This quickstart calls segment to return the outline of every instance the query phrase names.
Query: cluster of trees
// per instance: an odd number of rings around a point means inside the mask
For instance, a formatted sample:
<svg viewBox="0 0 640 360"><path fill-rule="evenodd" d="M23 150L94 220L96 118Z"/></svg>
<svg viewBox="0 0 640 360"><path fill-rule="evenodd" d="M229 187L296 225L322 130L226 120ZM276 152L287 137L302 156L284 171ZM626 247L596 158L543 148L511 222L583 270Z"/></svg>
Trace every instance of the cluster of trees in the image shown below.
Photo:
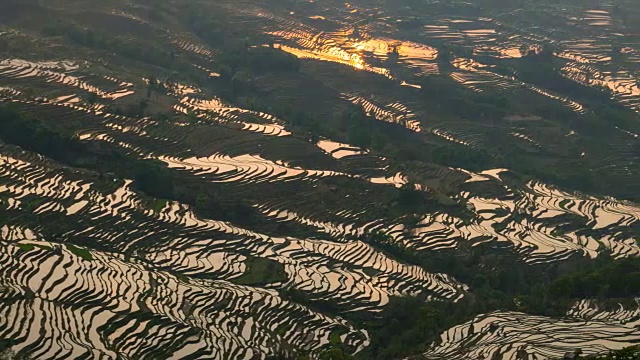
<svg viewBox="0 0 640 360"><path fill-rule="evenodd" d="M17 360L16 356L14 352L8 349L4 349L6 350L0 351L0 360Z"/></svg>
<svg viewBox="0 0 640 360"><path fill-rule="evenodd" d="M390 303L386 305L378 320L371 321L367 324L371 337L371 345L365 349L362 358L371 359L401 359L413 354L418 354L424 351L428 341L433 339L449 326L454 325L456 320L462 320L464 317L453 314L450 304L442 302L429 302L422 298L412 297L392 298Z"/></svg>
<svg viewBox="0 0 640 360"><path fill-rule="evenodd" d="M236 45L229 49L221 56L220 61L226 68L232 71L236 74L240 71L246 71L251 73L258 74L269 72L295 72L299 71L301 65L300 60L296 57L283 51L269 47L247 47L246 45L240 46Z"/></svg>
<svg viewBox="0 0 640 360"><path fill-rule="evenodd" d="M623 298L636 296L640 294L640 261L633 259L623 259L577 273L568 274L561 277L551 284L552 295L573 298Z"/></svg>
<svg viewBox="0 0 640 360"><path fill-rule="evenodd" d="M53 21L43 28L44 34L50 36L63 36L76 45L103 50L107 50L121 56L170 69L174 68L176 64L176 54L172 52L153 45L152 41L143 43L126 41L113 35L100 33L88 28L84 28L72 23L57 22Z"/></svg>
<svg viewBox="0 0 640 360"><path fill-rule="evenodd" d="M321 352L316 356L312 359L324 360L353 360L354 357L345 352L341 349L337 347L329 347L329 348ZM271 356L267 357L267 360L311 360L312 358L311 355L304 353L299 353L295 351L291 350L292 351L283 351L276 355Z"/></svg>

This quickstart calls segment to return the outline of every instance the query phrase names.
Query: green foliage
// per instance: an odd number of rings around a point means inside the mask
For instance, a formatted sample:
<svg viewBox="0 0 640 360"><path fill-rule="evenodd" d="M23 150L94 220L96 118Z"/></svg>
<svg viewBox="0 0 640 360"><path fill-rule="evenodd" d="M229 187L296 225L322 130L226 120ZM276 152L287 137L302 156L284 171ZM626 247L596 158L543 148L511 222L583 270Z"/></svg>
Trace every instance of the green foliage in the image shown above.
<svg viewBox="0 0 640 360"><path fill-rule="evenodd" d="M344 352L344 350L338 347L332 347L323 351L315 358L319 360L350 360L354 359L353 357ZM283 351L276 355L271 356L267 357L267 360L309 360L312 358L306 354L293 351L285 352L287 351Z"/></svg>
<svg viewBox="0 0 640 360"><path fill-rule="evenodd" d="M286 281L286 275L284 271L284 266L280 263L274 260L259 257L249 256L245 262L247 267L245 273L241 276L232 280L234 283L245 285L263 285L278 282Z"/></svg>
<svg viewBox="0 0 640 360"><path fill-rule="evenodd" d="M551 289L554 295L559 297L578 298L591 298L595 297L606 298L620 298L640 296L640 262L636 259L623 259L618 261L609 263L599 267L571 274L564 275L558 279L551 285Z"/></svg>
<svg viewBox="0 0 640 360"><path fill-rule="evenodd" d="M426 193L415 189L412 184L407 183L402 186L399 190L398 197L398 202L400 207L407 213L412 213L417 212L421 210L425 210L424 208L427 203Z"/></svg>
<svg viewBox="0 0 640 360"><path fill-rule="evenodd" d="M159 213L160 213L163 208L167 205L167 200L157 199L153 201L149 206L154 212Z"/></svg>
<svg viewBox="0 0 640 360"><path fill-rule="evenodd" d="M86 99L87 103L92 105L97 103L100 99L100 98L96 93L90 92L89 94L88 92Z"/></svg>
<svg viewBox="0 0 640 360"><path fill-rule="evenodd" d="M309 356L300 354L294 354L283 352L278 354L270 356L267 357L266 360L310 360Z"/></svg>
<svg viewBox="0 0 640 360"><path fill-rule="evenodd" d="M80 27L72 23L57 22L52 22L43 29L44 33L50 36L61 36L65 37L73 44L97 49L109 51L128 58L164 67L169 69L173 67L174 59L175 55L171 52L154 46L151 42L141 43L132 43L109 34L98 33L93 30Z"/></svg>
<svg viewBox="0 0 640 360"><path fill-rule="evenodd" d="M340 334L335 332L333 332L330 337L330 343L335 346L340 345L341 343Z"/></svg>
<svg viewBox="0 0 640 360"><path fill-rule="evenodd" d="M153 164L153 165L146 166L136 170L134 178L136 188L140 189L149 195L160 198L169 199L174 198L174 191L173 176L166 171L162 166Z"/></svg>
<svg viewBox="0 0 640 360"><path fill-rule="evenodd" d="M487 167L492 162L487 154L481 151L472 149L463 145L451 145L447 146L440 146L434 149L433 154L433 161L440 164L446 164L455 167L463 168L477 171Z"/></svg>
<svg viewBox="0 0 640 360"><path fill-rule="evenodd" d="M0 352L0 360L16 360L16 356L14 351L7 349L5 350Z"/></svg>
<svg viewBox="0 0 640 360"><path fill-rule="evenodd" d="M353 359L353 357L345 353L343 349L337 348L331 348L331 349L321 352L318 358L320 360L349 360Z"/></svg>
<svg viewBox="0 0 640 360"><path fill-rule="evenodd" d="M30 251L35 249L35 246L31 244L30 244L19 243L15 245L23 251Z"/></svg>
<svg viewBox="0 0 640 360"><path fill-rule="evenodd" d="M250 74L258 74L268 72L297 72L300 68L300 62L298 58L283 51L269 47L250 47L248 39L235 36L229 32L225 23L208 15L202 13L198 5L194 3L186 12L187 23L196 34L213 46L218 46L225 49L216 61L219 72L225 77L246 80L250 79Z"/></svg>
<svg viewBox="0 0 640 360"><path fill-rule="evenodd" d="M70 252L86 261L91 261L93 260L93 256L92 256L90 251L86 249L77 247L71 244L65 244L66 247Z"/></svg>
<svg viewBox="0 0 640 360"><path fill-rule="evenodd" d="M31 251L37 248L43 250L49 251L53 249L49 246L37 244L17 243L14 245L16 246L23 251Z"/></svg>
<svg viewBox="0 0 640 360"><path fill-rule="evenodd" d="M67 162L77 157L76 153L81 153L79 143L70 136L51 131L41 126L36 122L25 119L17 112L6 107L0 107L0 136L5 142L17 145L22 147L51 157L56 160L63 162Z"/></svg>
<svg viewBox="0 0 640 360"><path fill-rule="evenodd" d="M420 351L428 340L440 333L445 326L459 319L452 316L448 310L450 304L435 302L428 302L424 299L409 297L392 298L390 303L385 307L379 319L370 325L372 340L371 344L360 357L370 359L388 359L401 358Z"/></svg>

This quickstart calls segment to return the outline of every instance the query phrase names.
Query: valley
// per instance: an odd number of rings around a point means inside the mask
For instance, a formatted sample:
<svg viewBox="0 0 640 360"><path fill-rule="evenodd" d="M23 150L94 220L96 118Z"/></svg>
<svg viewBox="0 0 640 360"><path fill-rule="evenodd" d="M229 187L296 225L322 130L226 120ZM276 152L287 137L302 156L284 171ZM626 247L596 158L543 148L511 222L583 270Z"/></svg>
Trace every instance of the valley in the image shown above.
<svg viewBox="0 0 640 360"><path fill-rule="evenodd" d="M335 1L85 0L0 1L0 354L17 359L497 359L520 360L557 359L576 349L594 357L639 344L640 294L640 71L639 10L633 1L464 1L360 0L349 3Z"/></svg>

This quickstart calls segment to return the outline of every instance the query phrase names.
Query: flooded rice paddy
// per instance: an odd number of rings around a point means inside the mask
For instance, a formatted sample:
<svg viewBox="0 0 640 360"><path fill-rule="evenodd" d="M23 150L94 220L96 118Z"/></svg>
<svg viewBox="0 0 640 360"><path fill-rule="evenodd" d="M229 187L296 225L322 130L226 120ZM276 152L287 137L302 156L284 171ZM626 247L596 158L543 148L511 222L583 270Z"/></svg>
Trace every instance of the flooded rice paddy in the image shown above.
<svg viewBox="0 0 640 360"><path fill-rule="evenodd" d="M619 309L614 311L600 309L587 299L578 303L566 314L566 318L561 320L515 312L497 312L479 315L474 320L450 329L441 335L440 343L425 354L425 359L488 359L492 358L537 360L559 358L580 348L585 356L601 354L611 349L616 350L636 344L640 335L637 328L640 308L624 309L621 304Z"/></svg>
<svg viewBox="0 0 640 360"><path fill-rule="evenodd" d="M436 165L422 167L340 137L311 137L280 116L233 103L200 84L166 80L163 88L151 94L148 68L137 74L118 70L116 65L78 53L66 60L47 60L25 57L0 59L0 100L30 116L43 118L86 144L105 144L135 159L153 161L185 181L197 181L248 201L256 214L274 228L259 229L197 215L192 207L177 201L152 198L135 190L132 179L117 179L66 166L35 153L6 144L0 144L0 274L0 299L12 302L0 309L0 338L14 338L13 351L34 358L162 358L263 359L286 346L310 350L314 356L338 339L353 354L369 346L369 333L338 314L379 314L394 296L418 295L433 301L458 302L474 290L449 274L429 271L393 256L369 241L376 236L411 252L434 252L487 245L508 248L516 259L529 265L558 264L571 258L638 257L639 203L601 194L590 194L529 177L519 183L516 171L504 168L474 170ZM569 158L596 175L613 174L630 184L638 178L638 129L612 123L601 128L603 136L595 141L583 125L594 112L589 99L566 89L522 79L515 64L552 42L554 61L564 61L556 75L574 84L601 91L606 98L637 116L640 111L640 46L610 8L543 9L570 29L562 33L522 20L518 11L480 16L449 16L435 11L418 19L411 9L367 8L356 3L326 6L315 2L304 11L278 11L261 4L231 8L230 23L258 29L265 43L314 65L316 80L332 91L337 108L351 107L361 110L367 120L396 128L429 144L458 146L498 157L513 151ZM579 347L588 355L639 343L638 309L603 310L590 300L582 300L559 319L507 311L484 314L445 331L425 355L427 359L493 358L514 359L549 359ZM489 121L481 111L454 119L441 116L446 106L423 94L435 76L443 76L472 93L520 97L544 107L554 103L565 122L551 124L550 115L527 110L504 114ZM166 40L172 50L189 57L192 66L215 82L223 75L215 71L217 51L192 34L167 31ZM467 217L443 205L426 212L393 212L399 190L407 188L463 206ZM295 290L311 301L330 301L337 314L302 305L284 295ZM145 98L162 111L139 116L113 109L137 104ZM265 263L278 276L262 281L250 281ZM129 21L144 22L139 16L115 12ZM0 38L18 35L0 30ZM493 146L504 139L512 147Z"/></svg>

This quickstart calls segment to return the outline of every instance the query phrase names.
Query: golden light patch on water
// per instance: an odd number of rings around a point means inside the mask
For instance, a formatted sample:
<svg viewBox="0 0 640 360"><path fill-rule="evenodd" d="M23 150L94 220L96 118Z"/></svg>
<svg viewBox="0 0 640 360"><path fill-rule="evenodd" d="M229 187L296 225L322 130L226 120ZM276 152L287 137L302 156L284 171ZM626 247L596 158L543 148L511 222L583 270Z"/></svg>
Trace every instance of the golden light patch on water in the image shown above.
<svg viewBox="0 0 640 360"><path fill-rule="evenodd" d="M469 177L469 179L465 180L465 183L480 182L490 181L491 179L488 177L484 175L480 175L461 168L449 168L467 174Z"/></svg>
<svg viewBox="0 0 640 360"><path fill-rule="evenodd" d="M474 72L472 71L478 71L485 68L489 67L490 66L480 63L473 59L463 58L457 58L452 61L452 65L461 70Z"/></svg>
<svg viewBox="0 0 640 360"><path fill-rule="evenodd" d="M243 125L242 130L247 131L264 134L264 135L275 136L279 137L292 135L292 133L286 130L282 125L276 124L260 124L244 122L239 122Z"/></svg>
<svg viewBox="0 0 640 360"><path fill-rule="evenodd" d="M339 159L350 156L366 154L369 151L349 144L340 143L328 140L320 140L316 145L325 152L335 158Z"/></svg>
<svg viewBox="0 0 640 360"><path fill-rule="evenodd" d="M130 89L120 89L113 92L107 92L85 81L83 77L73 76L66 73L79 69L79 65L70 61L48 62L34 62L18 59L7 59L0 62L0 76L6 77L14 79L29 80L35 78L47 83L56 83L67 86L79 88L81 90L93 93L104 99L114 99L127 95L121 95L125 93Z"/></svg>
<svg viewBox="0 0 640 360"><path fill-rule="evenodd" d="M71 71L78 70L80 66L76 62L68 60L60 61L41 61L33 62L25 60L19 59L7 59L0 61L0 66L5 67L31 67L41 69L58 70L67 71Z"/></svg>
<svg viewBox="0 0 640 360"><path fill-rule="evenodd" d="M208 157L197 157L181 158L165 155L159 155L151 157L164 162L168 167L193 172L199 175L211 174L218 175L226 175L215 181L224 182L229 182L253 180L260 178L264 179L265 174L268 174L269 181L284 180L290 180L296 178L306 178L338 176L346 175L347 174L326 170L310 170L290 165L283 161L274 161L264 158L259 155L245 154L237 156L224 155L216 153Z"/></svg>
<svg viewBox="0 0 640 360"><path fill-rule="evenodd" d="M585 15L581 20L585 21L591 26L606 26L611 25L611 18L609 12L604 10L585 10Z"/></svg>
<svg viewBox="0 0 640 360"><path fill-rule="evenodd" d="M482 45L474 47L473 54L481 56L490 56L499 58L504 59L514 59L521 58L526 55L530 51L538 52L536 48L528 47L523 46L525 45L515 43L508 44L500 44L499 46L487 45Z"/></svg>
<svg viewBox="0 0 640 360"><path fill-rule="evenodd" d="M406 81L402 81L400 85L403 86L409 87L417 89L422 89L422 86L420 85L408 83Z"/></svg>
<svg viewBox="0 0 640 360"><path fill-rule="evenodd" d="M563 43L564 50L556 55L560 57L582 63L608 63L612 61L610 54L612 50L611 42L604 42L598 39L585 38L587 39L580 39Z"/></svg>
<svg viewBox="0 0 640 360"><path fill-rule="evenodd" d="M180 100L180 104L189 109L194 110L210 111L222 109L232 111L242 111L242 109L229 106L227 104L223 103L221 99L217 98L207 99L199 99L185 96Z"/></svg>
<svg viewBox="0 0 640 360"><path fill-rule="evenodd" d="M394 103L383 105L378 105L364 98L354 95L343 93L342 97L346 100L362 108L366 115L375 118L376 120L394 123L401 125L410 130L417 132L421 132L422 130L420 122L417 118L415 113L411 111L404 105L400 103Z"/></svg>
<svg viewBox="0 0 640 360"><path fill-rule="evenodd" d="M495 35L497 34L496 30L492 29L475 29L471 30L462 30L462 34L463 33L468 36L473 37L487 36L491 35Z"/></svg>
<svg viewBox="0 0 640 360"><path fill-rule="evenodd" d="M32 230L18 226L14 226L4 225L0 230L0 237L6 241L13 241L32 240L36 240L40 237Z"/></svg>
<svg viewBox="0 0 640 360"><path fill-rule="evenodd" d="M201 92L195 87L193 87L189 85L183 84L181 84L177 83L179 84L174 84L173 89L175 93L175 94L183 96L190 94L195 94Z"/></svg>
<svg viewBox="0 0 640 360"><path fill-rule="evenodd" d="M611 76L606 76L601 80L594 80L594 82L599 83L600 86L604 86L610 89L612 92L627 95L636 96L640 96L640 88L636 79L630 78L619 78Z"/></svg>
<svg viewBox="0 0 640 360"><path fill-rule="evenodd" d="M427 45L410 42L403 42L398 48L398 53L401 57L406 58L414 59L431 60L436 60L438 55L438 50L435 48Z"/></svg>
<svg viewBox="0 0 640 360"><path fill-rule="evenodd" d="M195 67L203 71L208 74L209 77L219 77L222 75L219 73L215 72L203 67L196 64L191 64Z"/></svg>
<svg viewBox="0 0 640 360"><path fill-rule="evenodd" d="M77 213L90 203L86 200L82 200L82 201L77 202L70 206L66 209L66 215L73 215Z"/></svg>
<svg viewBox="0 0 640 360"><path fill-rule="evenodd" d="M509 134L515 137L522 139L528 142L533 144L534 145L539 146L541 145L530 137L524 134L517 132L513 132Z"/></svg>
<svg viewBox="0 0 640 360"><path fill-rule="evenodd" d="M299 58L306 58L332 62L334 62L349 66L355 69L368 71L383 75L391 79L390 70L371 66L367 65L361 54L357 53L350 53L337 46L326 49L322 51L311 50L296 48L284 45L279 46L279 48L284 51L289 53Z"/></svg>
<svg viewBox="0 0 640 360"><path fill-rule="evenodd" d="M391 39L378 39L356 40L366 36L353 29L348 29L332 32L315 32L303 27L290 30L269 31L264 33L287 41L276 45L276 47L300 58L307 58L340 63L359 70L364 70L380 74L391 78L389 70L367 64L363 54L369 53L381 59L385 59L391 52L396 51L401 42Z"/></svg>
<svg viewBox="0 0 640 360"><path fill-rule="evenodd" d="M609 12L605 10L587 10L586 13L592 14L607 15L608 17L609 13Z"/></svg>
<svg viewBox="0 0 640 360"><path fill-rule="evenodd" d="M498 168L494 169L491 169L483 171L478 173L480 175L484 175L493 177L499 180L500 180L500 174L505 172L509 172L511 170L504 168Z"/></svg>
<svg viewBox="0 0 640 360"><path fill-rule="evenodd" d="M363 59L361 55L357 54L356 55L355 57L352 56L350 61L351 61L353 67L357 69L361 70L365 69L365 64Z"/></svg>
<svg viewBox="0 0 640 360"><path fill-rule="evenodd" d="M589 25L594 26L607 26L611 25L611 22L607 20L605 21L606 20L593 21L593 18L588 20L592 20L589 24Z"/></svg>
<svg viewBox="0 0 640 360"><path fill-rule="evenodd" d="M423 66L425 61L433 61L437 58L438 52L436 48L423 44L411 42L405 42L394 39L382 38L373 38L353 44L353 48L358 51L372 54L378 58L383 59L387 59L390 55L395 53L399 58L416 66Z"/></svg>
<svg viewBox="0 0 640 360"><path fill-rule="evenodd" d="M519 358L517 354L524 353L531 359L563 358L566 353L573 354L574 349L580 349L585 356L605 353L609 350L615 350L636 344L639 338L637 328L638 309L626 310L620 303L616 310L608 312L592 305L582 306L582 309L570 309L563 319L530 315L520 312L496 312L478 315L471 321L454 326L440 335L440 343L434 344L422 358L430 360L485 359L498 359L513 360Z"/></svg>
<svg viewBox="0 0 640 360"><path fill-rule="evenodd" d="M331 153L340 149L340 148L347 147L353 147L353 146L328 140L322 140L318 141L317 146L323 150L328 153Z"/></svg>
<svg viewBox="0 0 640 360"><path fill-rule="evenodd" d="M604 74L594 69L579 67L581 68L569 65L562 68L562 74L567 77L573 80L587 85L594 86L606 89L617 95L628 97L636 97L640 96L640 86L637 79L636 79L626 71L622 71L615 74Z"/></svg>
<svg viewBox="0 0 640 360"><path fill-rule="evenodd" d="M470 143L458 138L447 132L439 129L434 129L433 131L432 129L432 134L436 135L449 141L457 143L463 145L467 146L471 146L471 144Z"/></svg>
<svg viewBox="0 0 640 360"><path fill-rule="evenodd" d="M520 48L507 48L505 49L500 49L498 50L503 58L519 58L524 57Z"/></svg>
<svg viewBox="0 0 640 360"><path fill-rule="evenodd" d="M404 185L408 183L407 177L401 173L399 172L395 174L396 175L385 177L378 177L369 179L371 183L376 184L381 184L392 185L397 188L401 188Z"/></svg>
<svg viewBox="0 0 640 360"><path fill-rule="evenodd" d="M390 46L388 41L381 39L370 39L364 40L353 44L353 48L359 50L357 51L362 51L372 53L377 56L386 57L391 50Z"/></svg>
<svg viewBox="0 0 640 360"><path fill-rule="evenodd" d="M131 90L126 90L122 91L109 94L104 97L112 100L115 100L120 98L135 94L135 91Z"/></svg>
<svg viewBox="0 0 640 360"><path fill-rule="evenodd" d="M566 51L564 51L557 54L558 57L570 60L572 60L579 63L590 63L590 60L583 56L582 55Z"/></svg>
<svg viewBox="0 0 640 360"><path fill-rule="evenodd" d="M52 102L61 103L72 104L76 104L81 102L81 99L74 94L70 95L61 96L57 98L52 100Z"/></svg>

